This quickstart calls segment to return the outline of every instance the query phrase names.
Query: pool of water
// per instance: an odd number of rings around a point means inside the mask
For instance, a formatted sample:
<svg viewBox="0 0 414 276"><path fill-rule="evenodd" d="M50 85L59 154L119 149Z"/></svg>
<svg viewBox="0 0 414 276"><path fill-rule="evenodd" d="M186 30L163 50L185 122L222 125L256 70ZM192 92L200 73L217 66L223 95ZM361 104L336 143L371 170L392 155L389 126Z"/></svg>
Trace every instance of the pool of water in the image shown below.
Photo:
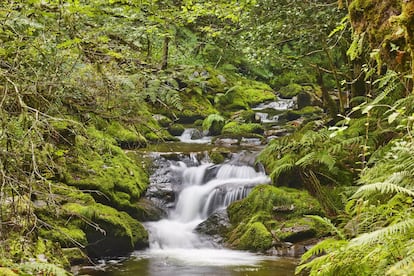
<svg viewBox="0 0 414 276"><path fill-rule="evenodd" d="M272 256L265 256L246 252L223 249L153 249L145 251L136 251L128 258L121 261L106 261L94 267L84 267L77 273L82 275L105 276L192 276L202 275L239 276L257 276L294 275L295 266L297 265L297 260L288 258L280 258Z"/></svg>

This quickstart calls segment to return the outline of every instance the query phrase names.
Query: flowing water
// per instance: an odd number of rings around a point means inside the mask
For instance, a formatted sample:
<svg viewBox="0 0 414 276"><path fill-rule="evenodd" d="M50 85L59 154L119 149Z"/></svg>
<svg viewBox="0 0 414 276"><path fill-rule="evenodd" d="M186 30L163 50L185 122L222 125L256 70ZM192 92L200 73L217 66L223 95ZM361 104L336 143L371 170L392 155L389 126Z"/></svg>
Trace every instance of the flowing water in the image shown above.
<svg viewBox="0 0 414 276"><path fill-rule="evenodd" d="M183 162L171 162L169 169L169 175L174 175L178 181L175 185L178 196L173 207L168 213L168 217L159 221L144 224L150 233L150 248L144 251L136 251L127 259L120 261L112 260L108 262L102 261L101 265L93 267L93 271L87 273L94 275L146 275L150 276L177 275L184 276L201 275L258 275L262 276L279 275L293 275L296 260L262 255L241 251L231 250L223 248L208 237L195 232L195 228L212 214L218 210L224 209L231 203L246 197L252 188L259 184L264 184L270 181L267 175L261 170L257 170L250 165L240 164L241 157L226 164L217 165L207 162L200 162L192 155L187 159L187 164Z"/></svg>
<svg viewBox="0 0 414 276"><path fill-rule="evenodd" d="M233 151L241 151L242 147L260 146L260 139L245 138L241 140L239 149L227 148L231 155L224 164L216 165L209 162L208 155L202 153L206 150L212 150L211 137L206 137L199 130L192 128L187 128L179 138L180 143L164 143L141 152L147 154L156 152L154 162L158 168L151 178L151 184L147 192L147 198L164 208L168 216L160 221L144 223L149 235L150 246L148 250L134 252L129 256L118 259L100 260L97 266L83 267L79 274L102 276L130 276L134 275L151 276L184 276L207 275L240 276L250 275L254 276L293 275L297 260L263 255L242 251L230 250L222 247L214 238L198 233L197 228L213 214L225 210L228 205L237 200L244 199L256 185L269 183L270 179L262 169L254 167L255 155L237 154ZM281 100L259 105L254 110L262 123L278 123L278 115L271 116L261 110L284 110L291 109L295 104L294 100Z"/></svg>

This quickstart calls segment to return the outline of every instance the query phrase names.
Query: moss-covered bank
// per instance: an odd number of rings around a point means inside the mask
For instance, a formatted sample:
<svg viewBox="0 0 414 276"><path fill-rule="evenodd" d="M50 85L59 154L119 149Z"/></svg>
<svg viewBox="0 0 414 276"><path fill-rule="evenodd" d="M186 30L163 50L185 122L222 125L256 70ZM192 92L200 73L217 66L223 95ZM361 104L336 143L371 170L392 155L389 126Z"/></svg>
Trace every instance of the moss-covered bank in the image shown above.
<svg viewBox="0 0 414 276"><path fill-rule="evenodd" d="M269 185L259 185L245 199L235 202L228 207L228 213L232 227L227 235L227 241L232 248L264 252L275 246L277 247L282 242L297 242L312 238L319 237L325 234L326 230L316 222L302 216L309 214L324 214L318 202L305 191L289 188L280 188Z"/></svg>

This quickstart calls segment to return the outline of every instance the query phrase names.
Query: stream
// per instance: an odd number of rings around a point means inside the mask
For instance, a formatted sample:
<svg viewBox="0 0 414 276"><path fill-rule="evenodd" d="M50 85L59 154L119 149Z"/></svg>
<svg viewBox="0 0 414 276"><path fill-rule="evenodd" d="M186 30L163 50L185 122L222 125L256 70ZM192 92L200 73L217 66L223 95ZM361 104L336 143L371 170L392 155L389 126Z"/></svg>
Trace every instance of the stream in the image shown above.
<svg viewBox="0 0 414 276"><path fill-rule="evenodd" d="M145 197L166 211L166 217L158 221L143 223L149 233L150 246L147 250L135 251L129 256L117 259L99 260L96 266L83 267L79 274L96 275L126 276L133 275L152 276L175 275L185 276L202 275L255 275L259 276L276 275L293 275L298 260L293 258L284 258L228 249L224 248L219 237L205 235L198 228L214 214L225 214L223 224L228 223L226 207L233 202L245 198L255 185L270 183L270 179L265 173L263 167L255 165L255 159L261 148L254 142L244 147L236 146L230 146L226 147L228 154L223 164L213 164L208 155L208 151L215 147L211 143L211 137L200 137L193 139L190 134L196 130L189 128L179 137L180 141L152 147L141 152L154 160L155 170L150 179L151 183ZM264 122L268 122L266 116L259 113ZM261 111L262 107L257 110Z"/></svg>

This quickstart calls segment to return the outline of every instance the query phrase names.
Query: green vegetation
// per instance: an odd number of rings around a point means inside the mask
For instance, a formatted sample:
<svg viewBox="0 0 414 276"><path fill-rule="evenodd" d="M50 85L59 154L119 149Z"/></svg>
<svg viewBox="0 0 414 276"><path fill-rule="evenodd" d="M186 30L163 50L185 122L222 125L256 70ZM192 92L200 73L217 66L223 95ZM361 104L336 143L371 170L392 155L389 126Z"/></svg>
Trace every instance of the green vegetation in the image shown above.
<svg viewBox="0 0 414 276"><path fill-rule="evenodd" d="M230 221L233 227L228 234L228 243L233 247L239 249L245 249L253 251L265 251L269 249L276 243L282 241L299 241L314 237L318 237L326 233L321 225L302 218L303 215L312 214L324 214L318 202L306 192L286 187L280 188L268 185L260 185L253 190L245 199L234 203L229 206L228 211Z"/></svg>
<svg viewBox="0 0 414 276"><path fill-rule="evenodd" d="M297 272L305 271L311 275L409 275L414 273L413 216L413 146L414 5L412 1L395 0L309 1L264 0L220 1L86 1L16 0L3 2L0 8L0 253L0 274L11 275L21 274L66 275L70 260L81 259L84 252L92 256L121 254L148 245L147 233L138 220L156 219L161 215L141 198L149 182L142 158L134 157L124 151L173 140L190 124L222 138L256 137L265 140L267 130L278 131L258 124L254 108L257 104L277 100L276 91L283 97L298 97L298 109L285 112L272 111L288 122L280 128L295 129L294 134L271 140L259 157L272 179L273 185L256 187L246 199L232 204L228 209L232 226L226 240L234 248L265 252L281 241L295 242L312 237L331 235L304 254ZM226 155L214 150L209 156L214 163L222 163Z"/></svg>

